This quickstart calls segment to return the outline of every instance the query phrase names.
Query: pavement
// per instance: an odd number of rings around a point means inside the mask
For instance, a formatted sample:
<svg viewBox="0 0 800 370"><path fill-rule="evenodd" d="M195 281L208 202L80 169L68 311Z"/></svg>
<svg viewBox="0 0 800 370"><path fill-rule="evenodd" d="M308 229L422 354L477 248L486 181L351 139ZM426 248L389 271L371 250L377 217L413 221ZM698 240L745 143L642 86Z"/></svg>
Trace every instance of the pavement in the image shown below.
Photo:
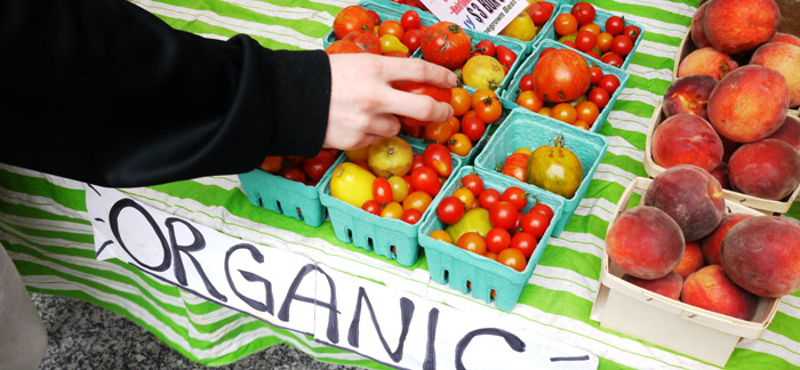
<svg viewBox="0 0 800 370"><path fill-rule="evenodd" d="M48 336L47 352L39 370L114 370L118 369L157 370L207 369L228 370L260 369L279 370L357 370L362 368L321 362L290 346L281 344L272 346L232 364L219 367L208 367L192 362L159 340L140 326L113 312L78 299L32 293L31 296L43 319Z"/></svg>

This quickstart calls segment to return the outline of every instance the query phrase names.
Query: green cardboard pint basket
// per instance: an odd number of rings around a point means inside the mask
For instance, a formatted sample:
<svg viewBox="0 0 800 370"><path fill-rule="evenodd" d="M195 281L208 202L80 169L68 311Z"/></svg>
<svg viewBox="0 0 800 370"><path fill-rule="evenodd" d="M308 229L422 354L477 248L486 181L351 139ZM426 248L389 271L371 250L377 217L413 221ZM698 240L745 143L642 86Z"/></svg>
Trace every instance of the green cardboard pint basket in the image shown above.
<svg viewBox="0 0 800 370"><path fill-rule="evenodd" d="M449 284L451 288L467 293L488 303L493 301L498 309L509 312L516 304L523 289L527 284L536 266L544 253L547 243L563 211L564 202L560 197L531 185L525 184L491 170L487 170L470 166L463 166L448 181L434 200L430 207L435 209L444 197L451 195L460 184L461 178L474 172L484 181L484 188L493 188L502 193L509 186L519 186L530 194L529 201L523 212L527 213L535 204L534 197L554 210L554 216L543 237L540 239L524 270L520 272L480 255L460 248L453 244L433 239L428 235L435 230L447 228L445 224L439 220L435 212L429 212L423 217L419 231L419 241L425 250L428 267L432 280L443 285ZM492 299L492 290L497 295Z"/></svg>

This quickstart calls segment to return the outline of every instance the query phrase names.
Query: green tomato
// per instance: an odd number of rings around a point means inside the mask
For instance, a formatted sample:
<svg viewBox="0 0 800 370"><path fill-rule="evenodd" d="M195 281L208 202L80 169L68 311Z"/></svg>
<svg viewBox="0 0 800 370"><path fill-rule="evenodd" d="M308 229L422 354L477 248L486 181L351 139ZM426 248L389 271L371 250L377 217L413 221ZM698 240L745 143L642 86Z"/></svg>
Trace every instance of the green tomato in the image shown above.
<svg viewBox="0 0 800 370"><path fill-rule="evenodd" d="M469 232L476 232L485 237L487 233L492 227L489 217L489 211L483 208L477 207L467 211L458 222L455 223L448 226L445 231L450 235L453 241L457 241L462 234Z"/></svg>

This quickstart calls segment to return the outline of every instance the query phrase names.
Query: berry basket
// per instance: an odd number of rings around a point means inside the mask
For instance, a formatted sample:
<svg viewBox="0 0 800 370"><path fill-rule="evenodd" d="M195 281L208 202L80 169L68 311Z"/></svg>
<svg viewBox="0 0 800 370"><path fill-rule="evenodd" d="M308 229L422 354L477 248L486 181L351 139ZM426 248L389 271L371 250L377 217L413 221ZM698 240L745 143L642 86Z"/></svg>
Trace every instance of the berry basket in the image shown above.
<svg viewBox="0 0 800 370"><path fill-rule="evenodd" d="M418 229L421 222L412 225L401 220L381 217L370 213L334 197L330 195L330 182L333 175L333 170L322 178L318 189L320 201L327 208L335 235L341 242L352 243L358 247L396 261L405 266L410 266L415 263L419 255L419 244L417 238ZM451 155L454 174L461 166L461 161L458 157ZM340 164L348 159L343 155L333 164L332 170ZM423 152L425 148L412 144L415 154ZM422 215L424 216L430 210L430 206Z"/></svg>
<svg viewBox="0 0 800 370"><path fill-rule="evenodd" d="M428 266L432 280L442 285L449 284L451 288L457 289L464 293L471 293L473 297L489 302L494 300L497 308L506 311L511 311L516 304L522 291L543 254L549 239L555 226L555 222L551 222L543 237L540 239L524 270L520 272L478 254L464 250L452 244L430 238L430 233L438 229L444 229L446 225L437 217L436 211L426 213L422 220L419 230L419 241L425 250ZM455 173L429 207L435 209L443 198L451 194L460 184L460 179L469 174L476 173L484 181L484 188L492 188L501 192L511 186L519 186L542 203L547 204L554 212L553 220L559 219L565 202L557 196L528 184L522 184L511 178L492 171L465 165ZM528 212L535 202L530 201L523 212ZM492 291L496 296L492 298Z"/></svg>
<svg viewBox="0 0 800 370"><path fill-rule="evenodd" d="M238 175L241 185L251 204L291 217L304 222L309 226L316 227L320 226L327 218L325 207L320 202L319 189L322 185L322 178L314 187L257 169ZM329 176L334 167L332 165L323 177ZM345 156L340 152L339 158Z"/></svg>
<svg viewBox="0 0 800 370"><path fill-rule="evenodd" d="M608 138L570 125L553 125L543 116L529 111L523 108L516 108L490 139L483 151L479 154L475 161L475 166L486 170L493 171L498 163L504 160L517 149L521 147L527 147L533 150L539 146L548 144L559 134L564 137L567 148L574 152L582 164L584 177L575 194L569 199L550 193L564 201L564 209L554 228L552 235L559 236L583 198L596 171L608 148ZM513 179L517 184L522 182ZM500 175L510 178L510 176Z"/></svg>
<svg viewBox="0 0 800 370"><path fill-rule="evenodd" d="M624 18L625 24L626 26L633 25L638 27L641 31L638 37L633 42L633 46L629 54L624 57L621 69L627 69L639 44L642 40L646 29L640 24L633 21L628 18ZM601 32L605 32L605 24L608 19L617 14L613 14L597 8L595 6L595 18L594 23L600 27ZM572 3L562 4L554 13L553 19L560 14L570 13L575 2ZM559 37L551 23L551 27L545 29L543 33L546 33L546 38L552 40L558 40ZM623 14L618 14L618 16L623 16ZM618 68L616 67L610 66L613 68ZM603 64L608 64L600 62Z"/></svg>
<svg viewBox="0 0 800 370"><path fill-rule="evenodd" d="M567 49L574 50L563 44L550 39L545 39L525 60L519 67L507 86L501 93L501 97L515 104L519 95L519 85L522 78L525 74L532 72L543 50L550 47L560 49ZM591 66L595 65L599 66L604 75L609 74L616 76L619 80L620 84L616 91L610 95L609 101L606 106L602 109L589 131L596 133L600 130L610 113L617 99L621 92L625 87L629 78L629 74L627 71L611 66L576 50ZM538 115L551 124L568 125L568 124L548 116Z"/></svg>

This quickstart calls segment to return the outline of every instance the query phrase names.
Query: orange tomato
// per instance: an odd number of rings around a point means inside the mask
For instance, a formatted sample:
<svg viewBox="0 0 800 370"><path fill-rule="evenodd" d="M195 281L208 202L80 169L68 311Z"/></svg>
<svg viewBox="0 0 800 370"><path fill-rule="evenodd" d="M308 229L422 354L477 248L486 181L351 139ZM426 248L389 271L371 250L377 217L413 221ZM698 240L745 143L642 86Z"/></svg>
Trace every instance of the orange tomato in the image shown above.
<svg viewBox="0 0 800 370"><path fill-rule="evenodd" d="M601 52L601 54L606 52L610 50L612 41L614 37L613 35L607 32L602 32L597 35L597 41L596 45Z"/></svg>
<svg viewBox="0 0 800 370"><path fill-rule="evenodd" d="M482 120L483 122L487 124L495 122L501 116L502 112L502 104L497 98L493 98L487 97L487 98L480 100L477 105L473 107L476 112L476 116Z"/></svg>
<svg viewBox="0 0 800 370"><path fill-rule="evenodd" d="M426 139L434 141L440 144L444 144L449 138L452 134L452 128L449 121L445 122L432 122L425 125L424 136Z"/></svg>
<svg viewBox="0 0 800 370"><path fill-rule="evenodd" d="M263 162L259 165L259 169L269 173L276 173L280 171L282 166L283 158L282 156L266 156Z"/></svg>
<svg viewBox="0 0 800 370"><path fill-rule="evenodd" d="M524 270L527 265L527 261L524 255L520 250L513 248L506 248L497 255L497 261L502 264L510 267L515 270L520 272Z"/></svg>
<svg viewBox="0 0 800 370"><path fill-rule="evenodd" d="M533 90L528 90L520 93L516 101L516 103L522 107L526 108L533 112L538 112L542 107L544 103Z"/></svg>
<svg viewBox="0 0 800 370"><path fill-rule="evenodd" d="M404 210L402 206L397 202L393 201L386 204L381 212L381 217L391 218L398 219L402 216Z"/></svg>
<svg viewBox="0 0 800 370"><path fill-rule="evenodd" d="M468 90L462 87L453 87L451 90L451 96L450 105L453 107L455 116L461 116L471 109L472 105L471 96Z"/></svg>
<svg viewBox="0 0 800 370"><path fill-rule="evenodd" d="M461 235L457 240L456 245L460 248L481 255L485 255L487 250L486 245L486 240L478 233L473 231L471 232L467 232Z"/></svg>
<svg viewBox="0 0 800 370"><path fill-rule="evenodd" d="M437 229L430 233L429 236L434 239L453 244L453 242L451 236L446 231L441 229Z"/></svg>
<svg viewBox="0 0 800 370"><path fill-rule="evenodd" d="M577 118L577 112L575 108L571 104L567 103L559 103L553 107L550 116L553 118L569 124L573 123Z"/></svg>
<svg viewBox="0 0 800 370"><path fill-rule="evenodd" d="M582 120L591 125L593 124L599 115L599 110L598 106L594 103L590 101L585 101L580 103L575 107L577 112L577 119Z"/></svg>
<svg viewBox="0 0 800 370"><path fill-rule="evenodd" d="M458 117L454 115L448 122L450 126L451 130L451 133L459 132L461 127L461 123Z"/></svg>
<svg viewBox="0 0 800 370"><path fill-rule="evenodd" d="M428 207L432 201L432 197L427 193L419 190L411 192L403 201L402 204L402 209L416 209L423 213Z"/></svg>
<svg viewBox="0 0 800 370"><path fill-rule="evenodd" d="M387 34L396 36L398 40L401 40L403 35L405 31L400 22L392 20L385 20L379 25L378 30L378 36L382 36Z"/></svg>
<svg viewBox="0 0 800 370"><path fill-rule="evenodd" d="M461 133L454 133L449 139L447 143L448 148L451 152L455 154L463 157L467 156L472 149L473 146L471 140L465 134Z"/></svg>
<svg viewBox="0 0 800 370"><path fill-rule="evenodd" d="M459 199L464 205L467 210L471 209L473 207L475 199L474 195L468 188L459 187L453 191L452 195Z"/></svg>
<svg viewBox="0 0 800 370"><path fill-rule="evenodd" d="M490 97L494 99L498 97L496 93L492 90L488 89L477 89L471 96L471 107L474 108L478 105L479 102L487 97Z"/></svg>
<svg viewBox="0 0 800 370"><path fill-rule="evenodd" d="M563 13L558 15L554 21L554 26L556 33L561 36L570 35L568 34L576 33L578 29L578 24L577 20L573 14L567 13Z"/></svg>
<svg viewBox="0 0 800 370"><path fill-rule="evenodd" d="M579 31L584 31L584 30L592 32L595 36L596 36L602 32L600 28L597 24L593 23L589 23L584 25L579 28Z"/></svg>
<svg viewBox="0 0 800 370"><path fill-rule="evenodd" d="M543 107L536 113L542 114L540 115L550 116L551 112L552 109L549 107Z"/></svg>

